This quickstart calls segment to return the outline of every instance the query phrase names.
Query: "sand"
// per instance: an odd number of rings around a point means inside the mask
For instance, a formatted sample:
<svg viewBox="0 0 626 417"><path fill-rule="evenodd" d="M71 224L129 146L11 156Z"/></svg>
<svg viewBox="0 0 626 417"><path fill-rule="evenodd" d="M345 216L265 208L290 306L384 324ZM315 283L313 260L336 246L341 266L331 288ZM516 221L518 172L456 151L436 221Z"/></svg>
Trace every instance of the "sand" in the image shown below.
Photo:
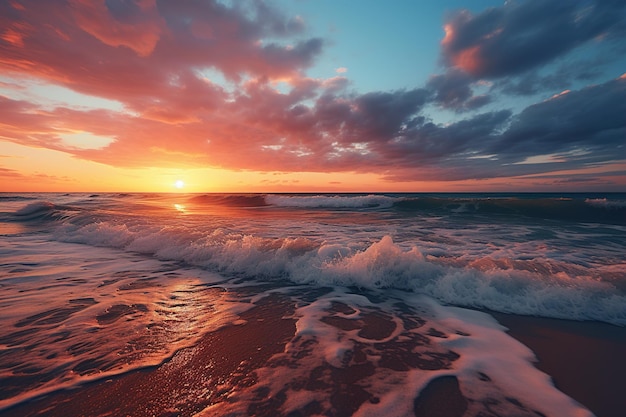
<svg viewBox="0 0 626 417"><path fill-rule="evenodd" d="M277 295L265 298L254 307L240 316L243 324L228 326L204 336L196 346L180 350L168 361L157 367L128 373L119 377L93 383L71 390L62 391L10 409L0 414L4 416L32 416L39 415L64 417L98 415L127 416L190 416L202 410L212 403L223 401L233 387L252 384L255 375L250 371L263 365L273 354L283 351L285 344L295 333L295 320L282 318L293 313L293 306Z"/></svg>
<svg viewBox="0 0 626 417"><path fill-rule="evenodd" d="M623 417L626 412L626 397L624 377L626 376L626 328L595 322L583 322L503 314L490 312L498 321L509 329L509 334L530 348L537 356L537 367L551 376L556 387L592 411L598 417Z"/></svg>
<svg viewBox="0 0 626 417"><path fill-rule="evenodd" d="M211 405L228 401L230 395L239 389L251 386L256 382L254 370L265 365L271 356L282 351L295 332L294 307L289 298L271 294L242 315L237 325L230 325L205 335L196 346L180 350L169 360L158 366L87 384L72 390L60 391L1 412L1 416L34 416L38 415L71 417L88 415L177 416L191 416ZM591 410L599 417L621 417L626 406L626 397L623 393L623 376L626 371L626 329L599 323L585 323L491 313L509 329L510 334L531 348L538 357L538 367L553 377L556 386ZM356 352L350 366L343 369L329 367L318 372L331 372L334 385L314 387L332 392L330 399L337 416L349 416L365 402L378 400L354 382L374 371ZM467 408L467 401L461 394L457 379L451 375L432 380L414 401L415 416L444 417L461 417ZM260 390L248 409L248 414L258 416L275 416L285 400L279 396L269 397ZM389 332L385 317L373 314L363 322L362 333L373 340L382 340ZM406 367L410 365L407 355L390 346L390 368L401 363ZM447 363L415 364L419 369L445 369ZM319 413L314 402L297 414L303 416ZM355 325L332 317L329 324L342 327ZM334 305L333 310L342 311L343 305ZM312 375L309 384L319 384Z"/></svg>

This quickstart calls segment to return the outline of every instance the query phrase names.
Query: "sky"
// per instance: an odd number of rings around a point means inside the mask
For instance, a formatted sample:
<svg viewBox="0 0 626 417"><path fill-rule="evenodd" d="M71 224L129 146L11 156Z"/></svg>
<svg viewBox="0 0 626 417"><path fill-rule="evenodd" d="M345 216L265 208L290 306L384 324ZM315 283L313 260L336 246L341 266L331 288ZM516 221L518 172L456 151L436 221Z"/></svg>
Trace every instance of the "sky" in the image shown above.
<svg viewBox="0 0 626 417"><path fill-rule="evenodd" d="M0 0L0 191L323 192L626 191L626 3L622 0L515 0L503 1L255 0Z"/></svg>

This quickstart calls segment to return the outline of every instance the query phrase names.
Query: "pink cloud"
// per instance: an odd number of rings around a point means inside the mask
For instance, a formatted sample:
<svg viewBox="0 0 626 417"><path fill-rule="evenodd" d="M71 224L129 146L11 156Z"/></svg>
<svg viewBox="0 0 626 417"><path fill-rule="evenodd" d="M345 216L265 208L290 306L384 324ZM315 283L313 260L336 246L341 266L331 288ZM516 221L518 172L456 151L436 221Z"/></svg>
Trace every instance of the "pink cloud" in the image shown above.
<svg viewBox="0 0 626 417"><path fill-rule="evenodd" d="M84 0L72 0L69 7L78 27L96 38L104 44L115 47L122 46L128 47L141 56L147 56L153 51L159 39L165 23L159 18L155 0L144 0L134 3L127 3L119 2L118 12L121 18L116 18L104 2Z"/></svg>
<svg viewBox="0 0 626 417"><path fill-rule="evenodd" d="M223 72L227 78L238 80L244 75L275 77L294 76L310 64L322 47L321 40L313 38L286 45L260 41L265 37L280 38L298 33L302 29L259 2L249 2L249 10L231 9L217 2L196 2L188 1L166 2L156 6L153 1L131 2L103 2L75 1L69 4L51 0L34 6L17 8L5 4L0 23L11 31L3 34L6 39L0 46L2 55L1 68L7 72L33 76L62 84L81 92L127 102L153 95L168 87L173 78L190 74L196 69L215 68Z"/></svg>

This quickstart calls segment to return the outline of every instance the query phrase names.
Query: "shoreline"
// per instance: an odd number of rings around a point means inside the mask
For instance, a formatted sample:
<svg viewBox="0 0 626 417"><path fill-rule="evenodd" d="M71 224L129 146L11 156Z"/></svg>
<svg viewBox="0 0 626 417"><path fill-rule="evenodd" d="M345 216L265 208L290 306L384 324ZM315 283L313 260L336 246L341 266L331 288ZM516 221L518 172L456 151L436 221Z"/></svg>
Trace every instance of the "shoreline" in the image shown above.
<svg viewBox="0 0 626 417"><path fill-rule="evenodd" d="M588 322L508 314L488 311L499 323L508 328L507 333L531 349L537 358L536 367L550 376L557 388L590 410L598 417L622 417L626 407L626 397L623 392L624 380L626 373L626 328L600 322Z"/></svg>
<svg viewBox="0 0 626 417"><path fill-rule="evenodd" d="M237 325L229 325L207 334L194 346L182 349L160 365L85 384L74 388L54 392L0 411L2 417L47 415L52 416L104 415L165 416L191 416L209 408L216 412L227 406L232 395L240 389L254 385L256 378L254 370L263 366L271 356L282 351L295 332L295 320L289 317L293 314L294 304L277 294L262 299L242 315ZM626 407L626 400L621 391L626 362L622 356L626 349L626 328L595 322L582 322L515 315L486 311L507 329L507 333L531 349L537 357L536 367L550 376L557 388L587 408L598 417L619 417ZM414 414L420 416L461 417L467 405L454 376L434 378L415 399ZM361 402L373 400L355 387L346 387L340 396L338 391L333 394L333 403L347 417ZM258 416L273 415L283 399L264 397L260 392L251 411ZM375 321L371 325L381 324Z"/></svg>
<svg viewBox="0 0 626 417"><path fill-rule="evenodd" d="M132 371L113 377L86 383L71 389L63 389L16 405L0 412L1 417L22 417L44 415L50 417L64 417L94 415L167 416L193 416L213 404L227 400L229 394L239 386L246 386L255 382L254 370L260 367L274 354L282 351L295 332L295 319L285 318L293 313L294 305L280 296L270 295L257 302L252 308L240 314L239 323L228 325L204 335L196 345L179 350L168 360L157 366Z"/></svg>

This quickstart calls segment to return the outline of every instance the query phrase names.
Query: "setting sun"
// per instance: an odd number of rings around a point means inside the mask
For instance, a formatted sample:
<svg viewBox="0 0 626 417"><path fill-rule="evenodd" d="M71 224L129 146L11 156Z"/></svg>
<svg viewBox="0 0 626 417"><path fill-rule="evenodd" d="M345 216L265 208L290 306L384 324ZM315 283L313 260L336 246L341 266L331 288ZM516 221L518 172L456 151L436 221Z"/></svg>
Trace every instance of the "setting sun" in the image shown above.
<svg viewBox="0 0 626 417"><path fill-rule="evenodd" d="M177 189L181 189L184 188L185 185L184 181L180 180L177 180L174 185Z"/></svg>

